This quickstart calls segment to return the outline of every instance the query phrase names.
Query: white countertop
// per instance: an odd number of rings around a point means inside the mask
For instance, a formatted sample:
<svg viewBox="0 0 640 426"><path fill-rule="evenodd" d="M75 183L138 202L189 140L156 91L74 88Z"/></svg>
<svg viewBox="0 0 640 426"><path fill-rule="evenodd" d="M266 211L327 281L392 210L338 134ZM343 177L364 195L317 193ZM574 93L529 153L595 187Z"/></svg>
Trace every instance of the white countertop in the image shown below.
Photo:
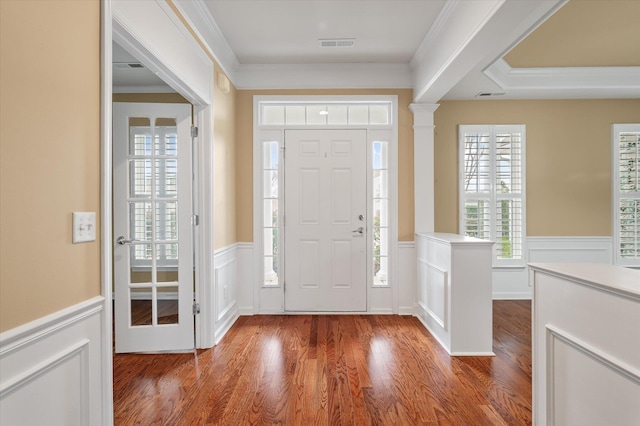
<svg viewBox="0 0 640 426"><path fill-rule="evenodd" d="M579 263L533 263L529 265L531 269L549 273L553 275L559 276L588 285L602 288L602 289L625 294L640 300L640 271L628 268L605 264Z"/></svg>

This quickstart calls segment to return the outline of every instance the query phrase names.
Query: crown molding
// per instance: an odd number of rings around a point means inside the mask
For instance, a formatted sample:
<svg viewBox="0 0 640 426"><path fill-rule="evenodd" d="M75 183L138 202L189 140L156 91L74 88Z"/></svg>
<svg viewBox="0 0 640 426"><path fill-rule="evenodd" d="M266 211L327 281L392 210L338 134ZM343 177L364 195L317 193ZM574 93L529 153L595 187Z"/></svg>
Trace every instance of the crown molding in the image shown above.
<svg viewBox="0 0 640 426"><path fill-rule="evenodd" d="M484 70L484 74L504 90L508 92L522 90L541 90L564 91L569 90L592 91L596 92L610 90L616 92L628 92L630 97L640 97L640 67L572 67L526 68L513 68L503 59L499 59Z"/></svg>

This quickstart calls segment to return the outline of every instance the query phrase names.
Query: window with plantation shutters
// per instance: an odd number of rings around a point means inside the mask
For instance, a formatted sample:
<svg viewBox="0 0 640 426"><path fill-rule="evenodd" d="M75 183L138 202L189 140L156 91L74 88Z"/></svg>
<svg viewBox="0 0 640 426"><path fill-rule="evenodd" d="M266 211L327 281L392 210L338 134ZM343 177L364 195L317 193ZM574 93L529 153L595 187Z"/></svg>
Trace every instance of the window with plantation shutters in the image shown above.
<svg viewBox="0 0 640 426"><path fill-rule="evenodd" d="M460 231L468 236L495 241L495 249L494 266L524 265L525 213L525 159L525 125L460 125L459 129L460 175Z"/></svg>
<svg viewBox="0 0 640 426"><path fill-rule="evenodd" d="M616 263L623 266L640 266L640 124L614 124L613 129L613 175L614 239L616 258Z"/></svg>

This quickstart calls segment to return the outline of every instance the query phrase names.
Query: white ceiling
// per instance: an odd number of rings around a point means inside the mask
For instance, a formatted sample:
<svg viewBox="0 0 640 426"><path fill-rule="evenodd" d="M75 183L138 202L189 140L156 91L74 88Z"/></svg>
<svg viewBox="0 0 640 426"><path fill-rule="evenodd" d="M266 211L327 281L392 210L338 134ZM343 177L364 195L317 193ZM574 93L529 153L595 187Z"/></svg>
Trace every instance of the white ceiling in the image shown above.
<svg viewBox="0 0 640 426"><path fill-rule="evenodd" d="M640 67L584 69L512 69L501 57L565 4L567 0L215 0L174 0L175 5L237 88L244 89L413 88L415 102L437 102L442 99L474 99L482 92L498 93L501 99L585 98L640 97ZM149 91L167 91L169 86L160 87L156 76L144 82L145 69L132 70L114 66L114 92ZM318 39L355 39L355 47L321 48ZM118 54L118 48L114 47L114 63Z"/></svg>
<svg viewBox="0 0 640 426"><path fill-rule="evenodd" d="M240 64L298 64L321 63L395 63L408 64L440 12L445 0L379 0L375 1L347 0L315 1L305 0L239 0L235 1L221 0L204 0L205 4L230 46ZM355 46L346 48L321 48L318 39L355 39Z"/></svg>

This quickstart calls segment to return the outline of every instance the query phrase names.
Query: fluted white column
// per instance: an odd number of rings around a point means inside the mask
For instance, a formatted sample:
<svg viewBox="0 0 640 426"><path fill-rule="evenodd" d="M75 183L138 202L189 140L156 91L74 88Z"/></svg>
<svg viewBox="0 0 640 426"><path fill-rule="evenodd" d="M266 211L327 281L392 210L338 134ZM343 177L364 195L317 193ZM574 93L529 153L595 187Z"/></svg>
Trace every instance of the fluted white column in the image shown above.
<svg viewBox="0 0 640 426"><path fill-rule="evenodd" d="M434 165L434 113L440 104L414 103L409 106L414 115L414 194L415 216L414 228L416 233L427 232L433 232L435 220L434 208L435 196Z"/></svg>

